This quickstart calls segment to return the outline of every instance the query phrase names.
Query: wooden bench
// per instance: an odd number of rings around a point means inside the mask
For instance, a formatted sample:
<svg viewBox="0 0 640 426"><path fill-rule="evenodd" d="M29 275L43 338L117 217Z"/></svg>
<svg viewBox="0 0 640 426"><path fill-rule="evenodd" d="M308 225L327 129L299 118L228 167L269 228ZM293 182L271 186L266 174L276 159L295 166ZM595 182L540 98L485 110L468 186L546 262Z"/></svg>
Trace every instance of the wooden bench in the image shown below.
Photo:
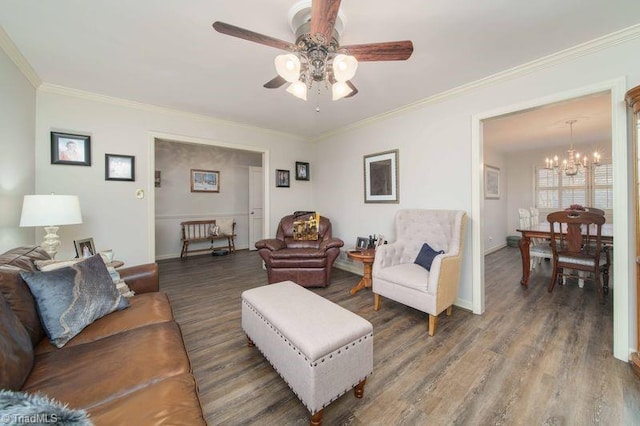
<svg viewBox="0 0 640 426"><path fill-rule="evenodd" d="M234 220L232 227L232 234L211 235L212 227L216 225L216 220L201 220L199 221L189 221L181 222L182 234L182 243L181 258L185 258L190 253L203 252L208 251L212 252L217 249L225 248L231 252L235 252L235 246L234 239L236 235L235 230L236 224ZM190 243L203 242L209 241L211 247L199 249L189 249ZM214 247L214 241L224 240L228 241L226 246L218 246Z"/></svg>

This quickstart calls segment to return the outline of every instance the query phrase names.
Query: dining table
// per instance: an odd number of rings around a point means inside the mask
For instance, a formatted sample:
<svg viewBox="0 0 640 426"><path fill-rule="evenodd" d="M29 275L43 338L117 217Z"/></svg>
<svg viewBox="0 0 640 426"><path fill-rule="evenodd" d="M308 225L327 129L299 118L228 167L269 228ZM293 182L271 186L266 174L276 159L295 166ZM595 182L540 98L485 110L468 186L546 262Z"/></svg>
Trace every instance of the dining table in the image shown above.
<svg viewBox="0 0 640 426"><path fill-rule="evenodd" d="M522 277L520 282L523 287L528 287L530 276L530 244L532 238L537 238L550 240L551 234L550 224L547 222L542 222L525 228L517 228L516 231L520 232L522 236L519 242L519 246L522 260ZM611 246L613 243L613 224L606 223L602 225L601 234L601 241L603 245ZM596 236L596 226L593 224L589 230L589 235ZM557 223L553 233L559 234L561 232ZM565 228L562 229L563 233L566 234ZM586 236L586 228L583 232Z"/></svg>

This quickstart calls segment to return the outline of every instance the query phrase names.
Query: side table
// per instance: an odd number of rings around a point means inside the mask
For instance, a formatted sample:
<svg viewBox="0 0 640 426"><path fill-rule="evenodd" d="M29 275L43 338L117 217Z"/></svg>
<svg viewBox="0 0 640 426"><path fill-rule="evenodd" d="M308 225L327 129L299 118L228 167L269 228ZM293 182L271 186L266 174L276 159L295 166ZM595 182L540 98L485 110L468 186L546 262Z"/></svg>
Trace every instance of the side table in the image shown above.
<svg viewBox="0 0 640 426"><path fill-rule="evenodd" d="M107 265L114 268L118 268L124 266L124 262L120 260L113 260Z"/></svg>
<svg viewBox="0 0 640 426"><path fill-rule="evenodd" d="M351 250L347 251L347 256L353 260L362 262L364 266L364 272L363 277L358 284L351 289L350 292L351 295L355 295L358 291L364 288L372 288L372 266L374 262L375 258L375 249L368 249L360 251L356 250Z"/></svg>

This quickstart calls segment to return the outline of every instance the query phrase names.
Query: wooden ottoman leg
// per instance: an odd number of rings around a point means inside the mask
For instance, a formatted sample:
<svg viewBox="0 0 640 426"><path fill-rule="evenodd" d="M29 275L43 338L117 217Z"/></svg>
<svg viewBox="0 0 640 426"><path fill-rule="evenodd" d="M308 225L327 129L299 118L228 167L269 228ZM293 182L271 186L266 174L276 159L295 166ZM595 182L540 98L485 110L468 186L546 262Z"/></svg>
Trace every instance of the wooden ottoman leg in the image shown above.
<svg viewBox="0 0 640 426"><path fill-rule="evenodd" d="M354 394L356 398L363 398L364 392L364 387L366 382L366 378L365 377L354 389Z"/></svg>
<svg viewBox="0 0 640 426"><path fill-rule="evenodd" d="M310 423L311 426L321 426L322 424L323 410L320 410L313 415L311 416Z"/></svg>
<svg viewBox="0 0 640 426"><path fill-rule="evenodd" d="M255 346L254 342L250 339L248 335L246 336L247 342L247 346L249 347L253 347Z"/></svg>

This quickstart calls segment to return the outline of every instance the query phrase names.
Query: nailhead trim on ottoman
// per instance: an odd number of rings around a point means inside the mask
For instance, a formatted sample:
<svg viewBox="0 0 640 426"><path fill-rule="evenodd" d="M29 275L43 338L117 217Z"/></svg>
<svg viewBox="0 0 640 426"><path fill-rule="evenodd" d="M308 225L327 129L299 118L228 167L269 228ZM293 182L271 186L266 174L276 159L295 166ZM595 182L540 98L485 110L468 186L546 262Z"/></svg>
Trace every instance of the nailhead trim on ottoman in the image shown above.
<svg viewBox="0 0 640 426"><path fill-rule="evenodd" d="M367 378L373 372L373 329L371 323L334 303L290 281L286 281L245 291L242 295L242 327L247 335L302 402L313 415Z"/></svg>

